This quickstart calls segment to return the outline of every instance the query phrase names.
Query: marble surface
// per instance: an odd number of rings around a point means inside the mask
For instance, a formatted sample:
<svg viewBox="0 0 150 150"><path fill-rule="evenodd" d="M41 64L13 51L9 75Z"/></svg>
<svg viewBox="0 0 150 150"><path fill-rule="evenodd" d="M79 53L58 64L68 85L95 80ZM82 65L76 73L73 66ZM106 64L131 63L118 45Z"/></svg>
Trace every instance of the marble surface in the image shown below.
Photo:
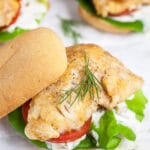
<svg viewBox="0 0 150 150"><path fill-rule="evenodd" d="M79 24L78 31L82 34L82 38L78 41L81 43L94 43L99 45L110 52L110 53L118 58L129 68L136 73L140 75L144 78L145 82L144 87L143 85L143 90L147 98L150 100L150 16L149 18L150 11L150 7L145 7L142 12L142 13L146 27L145 31L142 33L133 33L126 35L121 35L106 33L98 31L90 26L83 22L78 14L78 8L76 0L51 0L51 8L41 26L49 27L59 34L66 46L72 45L72 40L64 36L62 31L60 27L60 21L59 17L67 18L69 19L71 18L82 22ZM7 120L7 116L0 121L0 150L37 150L39 149L28 142L22 137L15 132L10 126ZM150 146L150 103L148 103L145 113L145 118L141 125L140 134L137 140L136 145L136 150L147 150Z"/></svg>

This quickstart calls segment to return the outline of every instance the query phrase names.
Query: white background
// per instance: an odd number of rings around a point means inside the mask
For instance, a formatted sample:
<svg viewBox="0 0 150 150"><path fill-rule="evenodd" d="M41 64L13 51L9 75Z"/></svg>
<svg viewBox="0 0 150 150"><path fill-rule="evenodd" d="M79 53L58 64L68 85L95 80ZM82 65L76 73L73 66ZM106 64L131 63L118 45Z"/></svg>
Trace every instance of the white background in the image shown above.
<svg viewBox="0 0 150 150"><path fill-rule="evenodd" d="M143 11L143 18L145 21L146 26L146 30L142 33L134 33L126 35L119 35L101 32L94 29L82 21L78 14L78 10L77 3L73 0L51 0L51 7L41 26L45 26L51 28L58 33L64 42L65 46L72 45L72 40L64 36L61 29L60 25L60 21L59 17L67 18L70 19L70 18L81 21L81 25L78 28L78 32L82 33L82 39L78 42L83 43L94 43L99 45L110 52L110 53L118 58L129 68L134 72L143 77L145 81L144 85L143 90L147 98L150 99L150 7L145 7ZM10 126L7 121L7 116L0 121L0 150L37 150L39 149L29 143L22 137L15 132ZM142 124L140 136L137 140L136 145L136 150L147 150L150 146L150 104L148 103L145 113L145 118ZM126 150L126 148L123 149Z"/></svg>

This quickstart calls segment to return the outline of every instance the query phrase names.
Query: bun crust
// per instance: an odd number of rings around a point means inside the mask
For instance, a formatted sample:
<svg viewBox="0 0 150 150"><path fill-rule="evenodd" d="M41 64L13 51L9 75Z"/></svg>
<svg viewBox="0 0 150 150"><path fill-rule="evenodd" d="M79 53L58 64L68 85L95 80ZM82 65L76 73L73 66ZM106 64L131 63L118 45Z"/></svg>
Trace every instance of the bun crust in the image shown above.
<svg viewBox="0 0 150 150"><path fill-rule="evenodd" d="M0 63L0 106L2 106L0 110L0 118L1 118L18 107L20 106L52 83L56 81L63 73L65 70L67 65L67 61L65 48L62 42L56 34L52 31L48 29L44 28L40 28L25 33L17 37L11 41L0 48L0 58L1 56Z"/></svg>
<svg viewBox="0 0 150 150"><path fill-rule="evenodd" d="M128 29L121 29L116 27L112 25L106 21L99 18L97 18L93 16L85 10L83 8L79 7L79 12L82 18L91 25L96 28L100 30L108 32L117 33L125 34L133 31L130 30Z"/></svg>

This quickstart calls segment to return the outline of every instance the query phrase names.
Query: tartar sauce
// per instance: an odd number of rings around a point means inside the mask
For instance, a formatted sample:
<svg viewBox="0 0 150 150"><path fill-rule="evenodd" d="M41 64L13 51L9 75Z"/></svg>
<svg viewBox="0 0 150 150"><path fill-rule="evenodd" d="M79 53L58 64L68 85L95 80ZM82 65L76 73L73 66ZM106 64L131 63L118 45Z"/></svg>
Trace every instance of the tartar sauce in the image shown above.
<svg viewBox="0 0 150 150"><path fill-rule="evenodd" d="M21 10L20 15L17 21L12 25L8 28L7 29L8 32L13 32L16 27L24 29L33 29L38 27L39 25L37 20L41 20L44 14L46 13L47 9L45 5L39 2L37 1L39 0L23 0L19 1L21 2Z"/></svg>

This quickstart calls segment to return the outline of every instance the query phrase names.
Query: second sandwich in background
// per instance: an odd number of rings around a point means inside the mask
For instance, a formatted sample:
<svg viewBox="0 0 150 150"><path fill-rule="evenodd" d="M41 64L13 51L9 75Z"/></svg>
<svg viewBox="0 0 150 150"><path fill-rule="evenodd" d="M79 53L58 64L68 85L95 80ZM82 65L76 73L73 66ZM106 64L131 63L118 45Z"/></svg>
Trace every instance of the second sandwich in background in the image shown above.
<svg viewBox="0 0 150 150"><path fill-rule="evenodd" d="M82 18L87 22L96 28L101 30L104 31L116 33L121 33L138 32L142 32L144 28L144 24L143 21L139 19L137 14L137 16L133 15L137 13L135 12L140 12L141 6L150 4L150 0L78 0L79 6L79 12Z"/></svg>

